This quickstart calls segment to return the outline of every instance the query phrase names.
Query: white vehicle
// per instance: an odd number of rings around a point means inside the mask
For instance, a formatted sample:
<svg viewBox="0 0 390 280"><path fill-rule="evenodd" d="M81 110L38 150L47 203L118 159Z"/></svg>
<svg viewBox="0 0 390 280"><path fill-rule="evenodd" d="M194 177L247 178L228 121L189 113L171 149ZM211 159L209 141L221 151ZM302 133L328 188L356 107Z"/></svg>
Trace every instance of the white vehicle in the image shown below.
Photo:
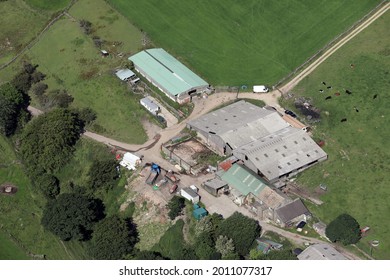
<svg viewBox="0 0 390 280"><path fill-rule="evenodd" d="M269 92L269 88L264 85L256 85L254 86L253 87L253 93L264 93Z"/></svg>

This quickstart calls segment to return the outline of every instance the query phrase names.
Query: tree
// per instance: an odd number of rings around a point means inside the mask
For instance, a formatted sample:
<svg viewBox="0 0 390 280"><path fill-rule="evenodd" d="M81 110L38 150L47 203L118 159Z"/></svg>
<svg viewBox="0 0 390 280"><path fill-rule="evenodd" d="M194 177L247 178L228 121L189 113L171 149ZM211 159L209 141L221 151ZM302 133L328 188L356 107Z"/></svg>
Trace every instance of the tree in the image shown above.
<svg viewBox="0 0 390 280"><path fill-rule="evenodd" d="M361 237L360 226L358 222L351 216L347 214L341 214L327 226L325 232L330 241L335 242L339 241L344 245L354 244L358 242Z"/></svg>
<svg viewBox="0 0 390 280"><path fill-rule="evenodd" d="M123 219L115 215L104 219L95 225L90 247L90 254L94 259L111 260L116 260L123 259L128 254L132 252L134 246L137 241L137 233L135 225L131 221Z"/></svg>
<svg viewBox="0 0 390 280"><path fill-rule="evenodd" d="M198 258L204 260L208 260L217 258L220 259L220 254L218 258L216 255L217 251L214 249L215 245L214 241L210 232L203 232L203 233L199 235L196 239L194 248L196 254Z"/></svg>
<svg viewBox="0 0 390 280"><path fill-rule="evenodd" d="M56 197L60 192L59 181L54 175L44 173L38 176L37 176L34 182L34 184L46 197L51 199Z"/></svg>
<svg viewBox="0 0 390 280"><path fill-rule="evenodd" d="M118 177L117 164L115 160L111 159L106 159L102 160L96 160L92 165L89 170L88 177L89 175L88 186L93 190L100 189L102 188L106 190L113 188Z"/></svg>
<svg viewBox="0 0 390 280"><path fill-rule="evenodd" d="M182 197L177 196L173 196L169 202L167 206L169 210L168 215L171 220L173 220L178 216L181 214L182 210L185 206L185 199Z"/></svg>
<svg viewBox="0 0 390 280"><path fill-rule="evenodd" d="M93 122L96 118L96 112L94 111L90 108L83 108L81 109L76 109L75 111L78 116L78 118L82 121L84 125L87 125Z"/></svg>
<svg viewBox="0 0 390 280"><path fill-rule="evenodd" d="M60 90L56 89L58 90L51 90L47 96L45 107L50 108L57 107L62 108L66 108L73 102L74 98L65 90Z"/></svg>
<svg viewBox="0 0 390 280"><path fill-rule="evenodd" d="M104 217L104 204L99 200L86 197L82 195L70 193L66 193L58 196L57 200L49 200L44 209L41 223L47 231L48 230L61 238L62 240L67 241L72 239L77 240L88 240L92 232L93 225Z"/></svg>
<svg viewBox="0 0 390 280"><path fill-rule="evenodd" d="M21 137L20 151L25 163L30 171L36 168L40 168L48 172L56 171L68 162L73 152L75 144L80 137L81 125L76 115L65 109L56 109L36 118L29 123L24 130Z"/></svg>
<svg viewBox="0 0 390 280"><path fill-rule="evenodd" d="M195 236L197 237L203 233L204 232L212 232L213 230L213 225L212 221L211 216L206 216L197 222L195 226Z"/></svg>
<svg viewBox="0 0 390 280"><path fill-rule="evenodd" d="M45 79L46 75L39 71L36 71L31 74L31 81L34 85L35 84Z"/></svg>
<svg viewBox="0 0 390 280"><path fill-rule="evenodd" d="M38 83L34 85L32 89L33 93L39 97L44 95L45 91L48 89L48 85L42 82L38 82Z"/></svg>
<svg viewBox="0 0 390 280"><path fill-rule="evenodd" d="M11 83L7 83L0 86L0 133L6 136L12 135L16 130L19 124L19 119L23 123L22 119L23 113L27 113L28 99L23 93L18 91Z"/></svg>
<svg viewBox="0 0 390 280"><path fill-rule="evenodd" d="M220 235L217 239L215 243L215 247L218 252L221 253L222 257L223 258L224 258L233 254L235 250L233 240L228 238L228 237Z"/></svg>
<svg viewBox="0 0 390 280"><path fill-rule="evenodd" d="M259 235L261 229L257 221L243 215L241 213L235 212L233 215L223 221L218 228L217 233L232 239L234 243L236 250L239 255L244 256L248 253L251 246L254 241Z"/></svg>

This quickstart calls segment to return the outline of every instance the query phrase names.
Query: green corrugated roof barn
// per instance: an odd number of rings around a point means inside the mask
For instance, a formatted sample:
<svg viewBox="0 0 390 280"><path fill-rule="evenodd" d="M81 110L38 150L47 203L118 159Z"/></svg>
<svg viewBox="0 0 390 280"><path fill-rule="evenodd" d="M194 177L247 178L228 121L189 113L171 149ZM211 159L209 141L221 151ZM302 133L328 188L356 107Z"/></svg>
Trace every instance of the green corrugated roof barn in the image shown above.
<svg viewBox="0 0 390 280"><path fill-rule="evenodd" d="M190 94L197 93L205 90L209 85L209 84L164 50L160 48L150 49L142 51L128 58L133 62L133 63L136 70L139 72L162 91L170 98L180 103L186 102L190 100Z"/></svg>
<svg viewBox="0 0 390 280"><path fill-rule="evenodd" d="M225 181L232 187L239 191L243 196L247 196L250 192L256 196L268 185L258 177L244 167L238 164L234 164L229 170L222 174L221 178Z"/></svg>

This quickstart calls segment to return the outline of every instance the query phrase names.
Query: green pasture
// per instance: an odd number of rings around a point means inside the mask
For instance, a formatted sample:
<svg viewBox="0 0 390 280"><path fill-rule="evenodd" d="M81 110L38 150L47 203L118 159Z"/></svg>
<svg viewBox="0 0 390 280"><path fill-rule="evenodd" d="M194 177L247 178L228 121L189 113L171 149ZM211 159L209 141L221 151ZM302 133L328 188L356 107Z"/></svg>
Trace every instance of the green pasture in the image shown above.
<svg viewBox="0 0 390 280"><path fill-rule="evenodd" d="M64 17L57 22L41 37L40 41L20 58L7 68L0 71L0 83L10 80L20 69L21 61L30 60L34 63L39 65L38 69L47 75L45 82L49 85L49 90L62 88L67 90L74 98L72 106L81 108L90 106L97 114L97 121L88 129L115 139L131 143L140 144L146 141L147 137L140 120L148 115L137 102L141 97L134 94L114 75L116 69L127 66L127 55L137 52L141 47L141 33L124 18L102 0L93 1L81 0L76 2L70 11L71 17ZM99 36L104 42L102 47L110 51L111 55L105 58L100 55L100 50L94 44L92 36ZM84 34L78 23L82 18L92 22L93 32L89 36Z"/></svg>
<svg viewBox="0 0 390 280"><path fill-rule="evenodd" d="M74 98L73 106L81 108L89 107L97 112L96 124L89 129L118 140L134 143L142 143L146 141L146 135L139 120L146 114L138 102L139 97L130 92L126 85L114 76L114 68L120 65L121 61L112 57L105 58L101 56L98 49L94 47L92 39L83 34L77 23L65 18L55 24L45 35L38 44L27 53L33 63L39 64L39 69L47 75L45 82L49 85L49 89L62 88L66 89Z"/></svg>
<svg viewBox="0 0 390 280"><path fill-rule="evenodd" d="M38 10L51 11L56 11L64 9L71 1L72 0L25 0L25 2L33 8Z"/></svg>
<svg viewBox="0 0 390 280"><path fill-rule="evenodd" d="M38 12L32 9L22 0L10 0L8 1L0 2L0 27L1 25L0 34L0 65L1 65L11 60L13 56L17 54L21 49L37 35L44 26L49 17L47 14Z"/></svg>
<svg viewBox="0 0 390 280"><path fill-rule="evenodd" d="M273 84L296 68L339 34L346 30L354 23L379 4L380 0L337 1L339 0L323 1L288 0L280 1L254 0L237 1L231 0L196 1L168 0L169 1L149 0L142 1L134 0L108 0L111 5L128 18L139 28L146 32L156 45L163 48L181 60L211 84L216 85L234 85Z"/></svg>
<svg viewBox="0 0 390 280"><path fill-rule="evenodd" d="M387 13L340 49L300 83L292 92L297 96L303 96L311 98L314 105L321 109L321 122L314 127L314 137L325 141L324 149L328 155L328 160L302 173L298 178L298 182L313 190L323 183L328 186L328 191L320 197L324 204L313 209L318 217L328 223L338 215L345 212L356 218L362 227L369 226L372 230L357 245L370 254L369 241L374 240L380 240L380 245L373 250L373 257L380 259L390 259L390 226L387 218L390 213L390 174L390 138L389 119L390 97L388 93L390 84L390 38L388 34L388 27L390 23L390 14ZM291 100L281 100L286 105L296 112ZM321 82L326 83L332 89L328 89ZM349 90L353 94L347 94L345 90ZM325 100L330 95L331 99ZM345 118L345 122L340 121ZM321 88L324 92L320 93Z"/></svg>
<svg viewBox="0 0 390 280"><path fill-rule="evenodd" d="M11 146L5 138L0 136L0 184L7 182L18 186L18 192L12 196L0 194L0 224L2 227L0 231L0 259L14 259L27 258L27 253L38 255L45 255L47 259L85 259L84 249L80 243L74 242L63 243L51 233L45 231L40 223L43 208L45 201L40 194L33 189L30 182L23 172L23 167L16 157ZM8 238L8 234L12 235L13 239Z"/></svg>
<svg viewBox="0 0 390 280"><path fill-rule="evenodd" d="M0 230L0 260L24 260L29 259L24 251L15 244L4 232Z"/></svg>

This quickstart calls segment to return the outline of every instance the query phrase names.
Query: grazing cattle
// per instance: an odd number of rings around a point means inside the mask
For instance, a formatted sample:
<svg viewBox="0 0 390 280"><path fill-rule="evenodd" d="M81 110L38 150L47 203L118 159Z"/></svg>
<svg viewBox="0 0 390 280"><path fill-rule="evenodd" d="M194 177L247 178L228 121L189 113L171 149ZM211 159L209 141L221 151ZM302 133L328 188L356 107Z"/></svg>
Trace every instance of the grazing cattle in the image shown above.
<svg viewBox="0 0 390 280"><path fill-rule="evenodd" d="M332 98L331 96L328 96L324 99L327 100L328 100Z"/></svg>
<svg viewBox="0 0 390 280"><path fill-rule="evenodd" d="M326 83L324 82L321 83L324 85L326 85Z"/></svg>
<svg viewBox="0 0 390 280"><path fill-rule="evenodd" d="M318 91L322 93L324 91L321 89Z"/></svg>
<svg viewBox="0 0 390 280"><path fill-rule="evenodd" d="M376 99L378 95L376 93L373 97L373 99Z"/></svg>
<svg viewBox="0 0 390 280"><path fill-rule="evenodd" d="M358 112L359 112L358 108L356 107L354 107L355 111Z"/></svg>
<svg viewBox="0 0 390 280"><path fill-rule="evenodd" d="M328 86L327 89L332 89L332 86Z"/></svg>
<svg viewBox="0 0 390 280"><path fill-rule="evenodd" d="M340 96L340 93L338 92L335 93L336 96Z"/></svg>
<svg viewBox="0 0 390 280"><path fill-rule="evenodd" d="M346 122L347 120L348 119L345 118L341 119L341 122Z"/></svg>
<svg viewBox="0 0 390 280"><path fill-rule="evenodd" d="M347 89L345 92L348 94L352 94L352 92Z"/></svg>

